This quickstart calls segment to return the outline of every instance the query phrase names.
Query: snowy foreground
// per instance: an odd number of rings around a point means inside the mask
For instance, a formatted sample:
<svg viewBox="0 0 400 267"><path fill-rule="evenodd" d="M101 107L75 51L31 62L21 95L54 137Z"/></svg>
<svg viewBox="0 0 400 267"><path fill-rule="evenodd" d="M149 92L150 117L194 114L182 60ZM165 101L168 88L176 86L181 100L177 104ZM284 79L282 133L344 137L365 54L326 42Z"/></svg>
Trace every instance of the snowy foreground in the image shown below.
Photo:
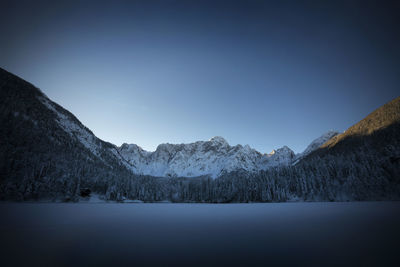
<svg viewBox="0 0 400 267"><path fill-rule="evenodd" d="M62 265L66 266L89 265L179 266L227 266L306 265L326 266L332 265L395 266L398 253L398 241L400 237L400 202L349 202L347 203L284 203L262 204L132 204L102 203L1 203L0 237L1 245L0 254L2 266L29 265Z"/></svg>

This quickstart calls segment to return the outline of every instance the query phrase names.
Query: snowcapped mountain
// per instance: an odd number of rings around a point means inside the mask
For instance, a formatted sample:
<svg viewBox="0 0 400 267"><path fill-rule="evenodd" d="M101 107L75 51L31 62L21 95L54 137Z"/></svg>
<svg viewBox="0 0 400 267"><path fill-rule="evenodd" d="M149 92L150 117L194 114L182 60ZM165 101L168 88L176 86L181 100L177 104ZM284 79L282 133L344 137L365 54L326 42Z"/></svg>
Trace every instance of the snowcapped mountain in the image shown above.
<svg viewBox="0 0 400 267"><path fill-rule="evenodd" d="M291 149L286 146L273 151L268 154L263 154L248 146L237 145L232 146L222 137L214 137L207 141L199 141L188 144L160 144L154 152L149 152L134 144L124 144L120 147L100 140L71 113L45 96L38 88L5 71L0 69L0 78L4 81L2 89L4 112L3 116L8 124L6 128L13 129L15 135L6 135L3 139L9 139L8 144L18 143L18 147L28 146L25 151L37 151L37 155L28 158L26 152L20 154L20 158L26 161L39 161L44 166L50 166L50 160L37 159L38 155L59 162L58 166L71 170L68 175L74 176L76 172L86 172L88 176L92 170L97 170L106 176L112 170L118 169L123 172L161 177L187 177L210 176L215 178L224 173L239 170L255 172L273 167L292 164L294 160L298 158ZM305 155L316 149L337 132L330 132L315 140L301 155ZM18 135L22 135L20 144L15 140ZM22 142L26 139L39 140L30 142ZM12 152L15 147L6 148ZM24 167L20 168L21 172L25 171ZM73 164L74 160L80 162ZM24 136L29 132L29 137ZM99 176L98 172L94 177Z"/></svg>
<svg viewBox="0 0 400 267"><path fill-rule="evenodd" d="M296 155L289 147L285 146L275 150L268 154L263 154L246 145L242 145L230 146L224 138L219 136L211 138L209 141L199 141L194 143L184 144L162 144L157 147L156 151L152 152L146 151L136 144L124 144L118 148L119 154L130 164L130 168L134 173L162 177L194 177L208 175L215 178L224 173L241 169L246 171L253 172L279 166L285 166L298 163L305 156L316 150L333 137L339 134L337 131L329 131L316 139L301 153Z"/></svg>
<svg viewBox="0 0 400 267"><path fill-rule="evenodd" d="M329 131L318 138L312 141L307 147L301 154L303 156L310 154L312 152L317 149L329 140L340 133L336 131L330 130L332 131Z"/></svg>
<svg viewBox="0 0 400 267"><path fill-rule="evenodd" d="M287 146L283 146L283 147L276 150L274 150L270 153L268 155L268 159L264 167L271 167L281 165L288 165L292 163L292 162L295 157L295 153L289 148Z"/></svg>
<svg viewBox="0 0 400 267"><path fill-rule="evenodd" d="M304 157L308 155L319 148L329 140L334 137L340 134L339 132L331 130L319 137L312 141L303 152L296 155L294 162L294 164L296 164Z"/></svg>
<svg viewBox="0 0 400 267"><path fill-rule="evenodd" d="M119 152L131 165L132 170L136 173L154 176L167 177L194 177L198 176L209 175L214 178L225 172L241 169L252 172L274 166L290 164L295 155L287 146L276 150L269 154L263 154L251 148L247 145L243 146L242 145L230 146L224 138L216 136L207 141L198 141L194 143L184 144L162 144L157 147L156 151L152 152L146 151L134 144L124 144L118 148Z"/></svg>

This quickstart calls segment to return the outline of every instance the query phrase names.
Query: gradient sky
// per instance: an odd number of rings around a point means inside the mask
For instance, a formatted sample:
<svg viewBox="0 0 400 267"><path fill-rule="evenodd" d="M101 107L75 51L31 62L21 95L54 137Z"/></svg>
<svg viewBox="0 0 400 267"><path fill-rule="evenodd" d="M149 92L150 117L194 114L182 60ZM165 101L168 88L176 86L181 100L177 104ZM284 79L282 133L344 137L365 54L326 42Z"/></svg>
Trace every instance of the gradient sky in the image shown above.
<svg viewBox="0 0 400 267"><path fill-rule="evenodd" d="M186 143L221 135L231 144L248 144L262 153L286 145L299 153L315 138L331 129L343 131L383 104L400 95L400 1L149 1L41 1L0 1L0 66L34 84L52 99L70 111L99 137L114 144L135 143L148 150L154 150L159 143Z"/></svg>

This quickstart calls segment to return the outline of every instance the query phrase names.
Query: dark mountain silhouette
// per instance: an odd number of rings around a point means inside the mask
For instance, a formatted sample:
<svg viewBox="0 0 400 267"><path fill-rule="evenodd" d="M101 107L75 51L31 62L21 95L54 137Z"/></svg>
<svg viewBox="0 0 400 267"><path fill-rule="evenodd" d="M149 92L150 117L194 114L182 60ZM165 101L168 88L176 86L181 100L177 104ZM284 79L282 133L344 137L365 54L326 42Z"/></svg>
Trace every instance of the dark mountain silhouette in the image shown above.
<svg viewBox="0 0 400 267"><path fill-rule="evenodd" d="M75 116L57 104L48 99L38 88L14 75L0 68L0 196L4 199L16 199L20 200L44 198L56 198L59 194L64 197L72 199L78 195L81 189L89 185L96 191L104 191L105 181L113 178L128 177L132 174L122 165L117 153L113 153L115 146L96 138L91 131L81 124Z"/></svg>
<svg viewBox="0 0 400 267"><path fill-rule="evenodd" d="M396 129L396 125L400 123L400 97L398 97L379 108L374 111L365 118L359 122L352 126L343 133L336 136L327 141L327 142L320 147L324 148L332 148L347 140L365 136L372 135L378 131L385 131L389 134ZM383 146L387 143L386 139L381 140L384 142ZM393 141L396 141L395 137ZM377 139L376 141L380 143Z"/></svg>
<svg viewBox="0 0 400 267"><path fill-rule="evenodd" d="M399 199L400 189L400 97L398 97L374 111L362 120L349 128L343 133L333 137L316 150L303 159L297 167L311 166L317 166L316 172L323 172L325 181L329 181L340 184L340 193L346 192L348 198L357 200L378 199Z"/></svg>
<svg viewBox="0 0 400 267"><path fill-rule="evenodd" d="M325 155L346 156L354 154L359 158L374 157L376 166L381 166L384 170L389 172L390 179L400 180L399 166L400 162L400 97L398 97L382 106L371 113L365 118L348 129L343 133L333 137L325 143L308 158L312 158L313 156L324 157Z"/></svg>

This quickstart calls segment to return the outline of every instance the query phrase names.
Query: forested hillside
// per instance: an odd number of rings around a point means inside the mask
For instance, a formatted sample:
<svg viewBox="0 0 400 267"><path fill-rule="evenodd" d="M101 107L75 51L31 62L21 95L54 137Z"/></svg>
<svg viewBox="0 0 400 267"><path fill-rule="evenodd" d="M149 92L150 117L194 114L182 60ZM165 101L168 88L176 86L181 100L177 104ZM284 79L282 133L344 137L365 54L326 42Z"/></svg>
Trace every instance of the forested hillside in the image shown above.
<svg viewBox="0 0 400 267"><path fill-rule="evenodd" d="M14 200L54 199L61 198L74 200L79 196L81 188L89 187L93 190L102 192L106 190L108 181L121 179L132 175L112 152L114 145L99 140L69 112L50 100L38 89L29 83L1 69L0 71L0 198ZM87 141L95 150L81 143L82 134L86 134ZM48 108L43 101L52 106L53 110ZM71 131L67 131L66 126L71 125ZM64 117L65 121L60 121L59 115Z"/></svg>

